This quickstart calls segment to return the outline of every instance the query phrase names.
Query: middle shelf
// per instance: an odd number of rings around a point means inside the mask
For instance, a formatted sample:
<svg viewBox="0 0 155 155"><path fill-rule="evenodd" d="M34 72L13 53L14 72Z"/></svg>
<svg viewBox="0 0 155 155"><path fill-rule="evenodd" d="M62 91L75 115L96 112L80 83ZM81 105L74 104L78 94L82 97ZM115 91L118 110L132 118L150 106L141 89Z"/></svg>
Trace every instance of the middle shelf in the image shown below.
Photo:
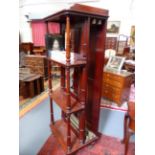
<svg viewBox="0 0 155 155"><path fill-rule="evenodd" d="M70 96L71 109L70 112L67 111L67 96L65 90L63 90L63 89L59 87L60 88L58 88L52 92L51 98L57 103L55 104L58 104L62 110L62 111L66 113L71 113L79 111L83 109L84 109L80 103L80 101L79 101L74 97L71 95Z"/></svg>
<svg viewBox="0 0 155 155"><path fill-rule="evenodd" d="M71 63L67 64L66 59L66 51L51 51L50 56L48 59L60 65L61 66L65 66L63 67L67 66L74 67L78 66L82 66L86 65L86 56L85 58L82 54L78 53L75 53L71 52L70 55L70 62Z"/></svg>

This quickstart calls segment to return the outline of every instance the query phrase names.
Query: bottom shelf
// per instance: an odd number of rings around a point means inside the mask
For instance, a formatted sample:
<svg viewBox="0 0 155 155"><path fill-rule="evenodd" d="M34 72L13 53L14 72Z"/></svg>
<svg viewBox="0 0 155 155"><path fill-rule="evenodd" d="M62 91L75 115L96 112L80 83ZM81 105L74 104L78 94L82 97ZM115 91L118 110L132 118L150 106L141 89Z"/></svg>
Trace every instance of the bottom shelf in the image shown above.
<svg viewBox="0 0 155 155"><path fill-rule="evenodd" d="M55 122L54 125L50 125L52 132L55 137L65 152L66 154L67 155L71 154L77 151L85 146L98 139L98 137L90 131L88 131L88 133L86 137L85 143L84 144L80 144L80 142L79 137L76 136L72 130L71 131L71 151L69 152L67 152L67 125L63 120L59 120Z"/></svg>

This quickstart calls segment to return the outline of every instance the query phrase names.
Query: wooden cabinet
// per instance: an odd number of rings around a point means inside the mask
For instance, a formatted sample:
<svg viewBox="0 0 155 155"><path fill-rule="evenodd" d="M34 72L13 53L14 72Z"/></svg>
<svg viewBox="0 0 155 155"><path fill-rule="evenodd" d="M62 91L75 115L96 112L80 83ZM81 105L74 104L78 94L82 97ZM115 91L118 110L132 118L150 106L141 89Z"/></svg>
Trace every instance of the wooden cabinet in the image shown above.
<svg viewBox="0 0 155 155"><path fill-rule="evenodd" d="M61 30L60 29L61 35L66 36L65 41L66 47L65 51L52 51L51 55L47 54L48 64L48 75L49 87L50 105L51 129L57 140L60 144L66 154L75 154L76 151L93 142L98 139L99 135L98 129L99 119L101 94L102 74L104 59L106 29L108 14L108 10L100 9L83 5L75 4L68 9L58 12L43 19L47 26L47 34L48 32L48 22L59 22ZM51 65L54 63L59 65L61 69L61 78L60 87L55 90L52 90L52 75ZM53 100L61 109L61 119L56 121L54 120L53 107ZM70 81L73 81L73 86L71 87ZM71 76L71 70L73 70L73 76Z"/></svg>
<svg viewBox="0 0 155 155"><path fill-rule="evenodd" d="M106 40L105 49L112 49L116 50L117 48L117 37L106 37Z"/></svg>
<svg viewBox="0 0 155 155"><path fill-rule="evenodd" d="M131 84L133 83L134 75L133 73L127 72L113 72L106 70L104 70L103 76L102 93L102 97L106 98L117 103L119 105L121 105L124 101L128 101L129 93Z"/></svg>
<svg viewBox="0 0 155 155"><path fill-rule="evenodd" d="M32 73L39 74L45 78L47 77L48 73L48 69L46 56L36 55L27 55L26 57L25 55L24 62L25 66L28 68L30 68L31 72Z"/></svg>

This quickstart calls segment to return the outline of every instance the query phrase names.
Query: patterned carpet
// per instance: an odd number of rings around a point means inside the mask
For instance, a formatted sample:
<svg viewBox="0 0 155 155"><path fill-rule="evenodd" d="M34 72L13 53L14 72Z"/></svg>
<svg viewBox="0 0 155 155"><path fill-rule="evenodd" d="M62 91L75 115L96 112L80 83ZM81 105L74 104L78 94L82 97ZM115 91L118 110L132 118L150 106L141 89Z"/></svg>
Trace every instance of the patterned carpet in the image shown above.
<svg viewBox="0 0 155 155"><path fill-rule="evenodd" d="M80 150L76 153L73 155L124 155L124 144L122 144L120 139L115 138L103 135L102 135L99 140L95 142L95 143L88 146ZM51 135L46 142L39 152L38 155L64 155L64 153L61 147L57 142L53 135ZM128 155L135 155L135 145L134 143L131 143L129 144Z"/></svg>

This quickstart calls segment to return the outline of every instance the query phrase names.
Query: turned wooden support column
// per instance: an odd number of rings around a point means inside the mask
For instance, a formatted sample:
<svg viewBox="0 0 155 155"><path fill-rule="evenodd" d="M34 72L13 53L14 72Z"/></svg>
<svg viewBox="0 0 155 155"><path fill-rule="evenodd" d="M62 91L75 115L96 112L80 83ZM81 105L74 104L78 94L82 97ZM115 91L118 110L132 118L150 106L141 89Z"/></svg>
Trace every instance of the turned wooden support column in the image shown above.
<svg viewBox="0 0 155 155"><path fill-rule="evenodd" d="M63 67L61 67L61 88L64 89L65 89L65 68Z"/></svg>
<svg viewBox="0 0 155 155"><path fill-rule="evenodd" d="M85 109L81 112L80 117L80 121L79 125L80 131L80 140L81 144L83 144L85 139L85 111L86 95L86 87L87 75L87 71L85 66L82 70L82 72L80 82L80 100L81 106Z"/></svg>
<svg viewBox="0 0 155 155"><path fill-rule="evenodd" d="M66 108L67 112L70 112L71 108L70 97L70 69L68 66L66 69L66 91L67 101L66 106L67 104L67 110Z"/></svg>
<svg viewBox="0 0 155 155"><path fill-rule="evenodd" d="M71 108L70 97L70 66L69 68L70 60L70 19L68 15L66 18L66 65L67 63L66 72L66 88L67 104L66 102L67 108L67 112L70 112ZM67 116L67 151L70 152L71 148L71 133L70 118L70 114L67 114L66 118Z"/></svg>
<svg viewBox="0 0 155 155"><path fill-rule="evenodd" d="M70 19L68 15L66 18L66 60L67 64L70 64Z"/></svg>
<svg viewBox="0 0 155 155"><path fill-rule="evenodd" d="M61 67L61 89L65 90L65 68L63 67ZM61 116L64 120L65 118L65 114L62 110L61 112Z"/></svg>
<svg viewBox="0 0 155 155"><path fill-rule="evenodd" d="M70 63L70 19L67 15L66 20L66 61L67 65L71 64ZM67 111L69 112L71 107L70 106L70 67L68 66L66 68L66 88L67 102Z"/></svg>
<svg viewBox="0 0 155 155"><path fill-rule="evenodd" d="M51 119L51 123L54 124L54 120L53 107L53 103L51 95L52 93L52 70L51 69L52 65L51 60L48 59L48 85L49 89L50 103L50 110L51 114L50 112Z"/></svg>
<svg viewBox="0 0 155 155"><path fill-rule="evenodd" d="M70 152L71 148L71 129L70 122L71 124L70 119L70 114L67 114L67 151Z"/></svg>

